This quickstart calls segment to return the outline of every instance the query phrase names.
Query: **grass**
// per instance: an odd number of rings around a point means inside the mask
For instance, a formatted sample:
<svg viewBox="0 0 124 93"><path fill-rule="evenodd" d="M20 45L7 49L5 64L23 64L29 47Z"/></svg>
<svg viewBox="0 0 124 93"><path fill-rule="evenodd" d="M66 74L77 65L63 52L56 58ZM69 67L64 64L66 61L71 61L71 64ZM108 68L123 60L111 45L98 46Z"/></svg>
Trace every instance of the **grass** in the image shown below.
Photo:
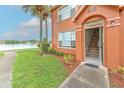
<svg viewBox="0 0 124 93"><path fill-rule="evenodd" d="M31 50L30 48L30 50L17 52L16 62L14 63L13 68L13 79L12 83L13 87L18 88L46 88L55 87L59 87L59 86L65 79L68 75L68 73L64 68L63 64L61 64L61 62L53 56L47 55L42 56L38 55L38 51L35 49Z"/></svg>
<svg viewBox="0 0 124 93"><path fill-rule="evenodd" d="M0 52L0 56L1 58L4 54L4 52Z"/></svg>

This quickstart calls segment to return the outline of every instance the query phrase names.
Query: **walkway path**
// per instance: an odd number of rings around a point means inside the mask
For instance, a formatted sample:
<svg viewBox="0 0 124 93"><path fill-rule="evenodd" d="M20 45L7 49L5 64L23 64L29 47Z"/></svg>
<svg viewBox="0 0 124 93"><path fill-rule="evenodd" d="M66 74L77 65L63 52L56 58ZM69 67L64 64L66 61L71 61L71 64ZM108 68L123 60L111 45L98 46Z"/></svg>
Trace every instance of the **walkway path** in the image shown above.
<svg viewBox="0 0 124 93"><path fill-rule="evenodd" d="M12 63L14 62L16 55L17 54L13 51L6 51L3 57L1 58L0 59L0 88L8 88L12 87L11 84L12 76L12 72L11 74L12 70Z"/></svg>
<svg viewBox="0 0 124 93"><path fill-rule="evenodd" d="M108 74L107 69L104 67L103 66L99 67L95 65L81 63L73 73L72 71L72 74L61 84L60 88L107 88L109 87Z"/></svg>

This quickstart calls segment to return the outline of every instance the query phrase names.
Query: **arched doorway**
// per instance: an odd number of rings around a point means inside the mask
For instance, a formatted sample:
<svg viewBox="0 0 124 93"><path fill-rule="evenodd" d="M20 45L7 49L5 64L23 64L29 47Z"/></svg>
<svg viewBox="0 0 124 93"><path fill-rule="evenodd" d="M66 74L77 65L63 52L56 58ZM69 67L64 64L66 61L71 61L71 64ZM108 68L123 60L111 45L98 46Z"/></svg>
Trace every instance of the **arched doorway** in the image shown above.
<svg viewBox="0 0 124 93"><path fill-rule="evenodd" d="M85 62L87 62L93 64L102 65L104 61L103 59L104 57L102 56L104 56L103 52L104 54L103 50L104 50L103 44L104 46L103 39L104 41L103 36L104 38L103 34L104 36L103 31L104 25L104 21L103 19L100 19L92 21L88 22L90 21L84 23L84 34L85 32L84 36L85 34L84 38L85 42L84 46L85 48L84 47L85 55Z"/></svg>

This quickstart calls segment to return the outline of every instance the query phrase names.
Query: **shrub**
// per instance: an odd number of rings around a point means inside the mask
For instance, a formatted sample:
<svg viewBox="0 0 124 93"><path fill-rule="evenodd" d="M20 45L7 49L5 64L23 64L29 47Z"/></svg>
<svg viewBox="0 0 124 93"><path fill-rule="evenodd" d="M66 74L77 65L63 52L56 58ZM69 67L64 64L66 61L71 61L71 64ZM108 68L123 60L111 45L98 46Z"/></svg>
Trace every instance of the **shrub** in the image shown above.
<svg viewBox="0 0 124 93"><path fill-rule="evenodd" d="M40 54L42 55L43 54L42 43L40 41L37 46L40 50Z"/></svg>
<svg viewBox="0 0 124 93"><path fill-rule="evenodd" d="M48 50L50 46L50 44L45 38L44 41L42 43L42 47L43 53L48 53Z"/></svg>
<svg viewBox="0 0 124 93"><path fill-rule="evenodd" d="M69 64L67 63L69 63L68 59L68 55L64 55L64 59L65 63Z"/></svg>
<svg viewBox="0 0 124 93"><path fill-rule="evenodd" d="M56 51L51 48L53 47L49 47L48 49L48 53L53 54L55 54Z"/></svg>
<svg viewBox="0 0 124 93"><path fill-rule="evenodd" d="M113 82L114 83L109 84L111 85L111 88L119 88L119 85L118 84Z"/></svg>
<svg viewBox="0 0 124 93"><path fill-rule="evenodd" d="M65 54L63 52L55 51L55 54L58 56L63 56Z"/></svg>
<svg viewBox="0 0 124 93"><path fill-rule="evenodd" d="M74 56L70 54L66 54L65 53L64 58L65 63L70 64L71 61L74 60Z"/></svg>
<svg viewBox="0 0 124 93"><path fill-rule="evenodd" d="M44 41L38 43L38 45L37 45L40 50L40 54L47 53L48 53L48 50L50 46L50 44L45 38Z"/></svg>
<svg viewBox="0 0 124 93"><path fill-rule="evenodd" d="M49 47L48 49L48 53L52 53L52 47Z"/></svg>
<svg viewBox="0 0 124 93"><path fill-rule="evenodd" d="M119 65L118 70L118 72L124 74L124 67L120 67Z"/></svg>
<svg viewBox="0 0 124 93"><path fill-rule="evenodd" d="M50 47L49 47L48 51L50 54L54 54L58 56L63 56L64 54L65 53L61 52L55 50Z"/></svg>
<svg viewBox="0 0 124 93"><path fill-rule="evenodd" d="M73 61L75 57L74 55L69 55L70 62L71 61Z"/></svg>
<svg viewBox="0 0 124 93"><path fill-rule="evenodd" d="M111 69L110 73L117 73L118 72L117 69L113 68L114 69Z"/></svg>

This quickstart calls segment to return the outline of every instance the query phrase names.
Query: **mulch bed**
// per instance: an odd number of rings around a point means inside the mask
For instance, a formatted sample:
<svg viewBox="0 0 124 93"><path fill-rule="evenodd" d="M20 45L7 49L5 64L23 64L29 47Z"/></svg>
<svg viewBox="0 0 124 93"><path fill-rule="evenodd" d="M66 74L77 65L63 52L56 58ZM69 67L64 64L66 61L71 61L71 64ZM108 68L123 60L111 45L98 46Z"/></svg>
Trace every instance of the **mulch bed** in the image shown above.
<svg viewBox="0 0 124 93"><path fill-rule="evenodd" d="M54 56L56 57L61 61L65 68L69 73L73 72L76 67L81 63L79 62L75 60L74 59L71 63L70 61L71 64L68 64L64 62L64 58L59 56Z"/></svg>
<svg viewBox="0 0 124 93"><path fill-rule="evenodd" d="M112 73L110 69L109 71L109 75L110 87L113 88L124 88L124 74L118 72L116 73Z"/></svg>

